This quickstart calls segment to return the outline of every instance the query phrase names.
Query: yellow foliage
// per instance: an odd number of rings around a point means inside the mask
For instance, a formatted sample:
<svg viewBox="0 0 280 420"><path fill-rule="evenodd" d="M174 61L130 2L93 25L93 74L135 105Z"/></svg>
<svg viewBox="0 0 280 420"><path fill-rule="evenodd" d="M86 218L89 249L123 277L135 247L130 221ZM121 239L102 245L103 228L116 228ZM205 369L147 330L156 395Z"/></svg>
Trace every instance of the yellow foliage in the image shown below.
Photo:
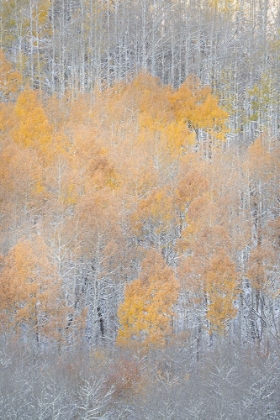
<svg viewBox="0 0 280 420"><path fill-rule="evenodd" d="M51 1L49 0L42 0L37 3L39 3L33 13L33 17L35 21L35 18L40 26L43 25L49 21L49 12L51 4ZM41 30L42 32L42 28L40 28Z"/></svg>
<svg viewBox="0 0 280 420"><path fill-rule="evenodd" d="M237 313L237 309L234 305L234 301L238 294L238 289L237 275L234 263L230 259L224 250L220 250L210 261L207 269L205 289L208 303L206 316L210 324L210 332L215 331L215 330L223 334L227 322L235 317Z"/></svg>
<svg viewBox="0 0 280 420"><path fill-rule="evenodd" d="M179 88L178 90L170 94L170 101L177 121L187 124L192 130L203 129L212 136L217 139L224 140L227 130L226 123L228 118L228 114L226 111L219 107L218 100L211 92L211 88L208 86L202 87L199 79L193 76L189 76L186 80Z"/></svg>
<svg viewBox="0 0 280 420"><path fill-rule="evenodd" d="M64 320L62 315L62 296L60 296L60 281L57 275L55 267L50 262L48 256L48 249L42 238L38 236L31 241L24 239L18 242L9 252L4 260L2 271L0 273L0 311L2 319L2 323L1 327L7 331L11 328L19 329L23 325L28 326L35 334L39 341L39 336L44 335L58 339L59 327L63 324ZM60 304L58 301L59 297L61 299Z"/></svg>
<svg viewBox="0 0 280 420"><path fill-rule="evenodd" d="M195 139L196 137L194 132L190 132L186 124L183 120L179 121L174 121L167 125L164 131L167 137L168 148L169 147L171 151L171 152L175 152L188 145L192 145L195 143Z"/></svg>
<svg viewBox="0 0 280 420"><path fill-rule="evenodd" d="M124 301L119 307L118 314L120 324L117 341L121 345L127 346L132 345L134 340L143 344L163 344L168 335L172 332L171 320L174 315L173 310L173 306L176 302L178 295L179 286L172 269L167 266L160 254L154 250L150 250L143 262L142 266L142 270L139 278L126 286Z"/></svg>
<svg viewBox="0 0 280 420"><path fill-rule="evenodd" d="M31 90L26 90L21 92L15 106L15 111L17 123L12 133L13 138L15 142L24 147L29 147L38 151L44 161L48 161L48 155L49 149L52 139L52 128L40 103L37 93Z"/></svg>

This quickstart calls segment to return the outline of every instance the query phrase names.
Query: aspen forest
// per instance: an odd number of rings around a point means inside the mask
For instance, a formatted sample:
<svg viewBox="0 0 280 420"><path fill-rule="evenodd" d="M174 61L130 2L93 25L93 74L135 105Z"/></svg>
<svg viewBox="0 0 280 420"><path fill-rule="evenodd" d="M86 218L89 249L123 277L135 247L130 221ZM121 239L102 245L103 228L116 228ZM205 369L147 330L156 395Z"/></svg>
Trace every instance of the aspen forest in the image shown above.
<svg viewBox="0 0 280 420"><path fill-rule="evenodd" d="M0 0L0 420L280 420L280 2L275 0Z"/></svg>

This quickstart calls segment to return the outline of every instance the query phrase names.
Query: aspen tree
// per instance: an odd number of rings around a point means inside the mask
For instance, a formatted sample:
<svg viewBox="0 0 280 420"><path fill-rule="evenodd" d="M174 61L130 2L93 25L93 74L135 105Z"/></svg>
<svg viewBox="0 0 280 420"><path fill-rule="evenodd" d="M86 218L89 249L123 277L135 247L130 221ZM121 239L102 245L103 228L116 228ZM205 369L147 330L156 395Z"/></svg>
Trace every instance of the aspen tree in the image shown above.
<svg viewBox="0 0 280 420"><path fill-rule="evenodd" d="M32 243L27 240L21 240L8 253L3 262L3 266L0 275L1 299L0 307L4 323L0 326L7 331L16 331L20 334L26 327L35 338L38 345L48 337L49 340L59 340L65 320L66 311L63 308L63 300L60 288L60 281L56 273L55 267L51 265L47 254L48 250L42 238L36 237Z"/></svg>
<svg viewBox="0 0 280 420"><path fill-rule="evenodd" d="M176 302L178 295L178 283L175 277L172 269L168 267L159 253L151 249L143 261L142 268L139 278L126 286L125 292L124 301L119 307L118 314L120 324L117 341L120 345L129 346L136 342L143 344L153 344L158 345L164 343L172 332L172 319L174 315L173 308Z"/></svg>

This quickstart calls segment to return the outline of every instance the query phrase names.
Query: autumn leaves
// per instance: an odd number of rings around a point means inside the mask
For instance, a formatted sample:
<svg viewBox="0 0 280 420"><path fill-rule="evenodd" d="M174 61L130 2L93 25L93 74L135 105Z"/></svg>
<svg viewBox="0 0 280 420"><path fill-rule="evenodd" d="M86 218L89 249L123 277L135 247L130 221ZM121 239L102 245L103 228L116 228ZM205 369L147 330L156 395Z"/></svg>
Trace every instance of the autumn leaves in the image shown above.
<svg viewBox="0 0 280 420"><path fill-rule="evenodd" d="M1 332L8 334L10 329L14 331L17 336L28 335L31 339L36 340L38 346L43 341L59 340L60 336L59 332L64 326L64 319L66 316L66 308L64 299L61 288L61 280L58 275L56 268L51 263L46 245L41 237L38 236L31 241L26 239L19 240L16 244L1 261L0 286L1 299L0 303L1 319Z"/></svg>
<svg viewBox="0 0 280 420"><path fill-rule="evenodd" d="M173 308L178 298L179 284L175 277L173 270L167 265L159 253L152 249L147 254L146 258L143 260L141 273L139 279L135 280L126 287L124 302L119 306L118 314L120 325L118 336L118 343L122 345L131 346L134 339L143 344L163 344L164 342L172 332L172 319L174 315Z"/></svg>
<svg viewBox="0 0 280 420"><path fill-rule="evenodd" d="M67 96L60 99L27 89L18 92L11 81L1 87L4 99L0 110L1 138L0 160L1 200L1 246L2 252L0 282L2 300L0 310L4 320L4 328L12 333L14 326L24 335L29 331L38 342L52 339L72 343L79 338L95 344L107 337L123 346L140 345L163 345L175 333L186 331L197 340L202 331L226 335L228 323L237 316L241 277L249 276L253 287L262 289L254 283L263 281L264 247L271 236L260 212L259 201L267 202L267 185L272 185L270 172L277 164L261 139L248 149L248 159L242 159L223 145L227 130L227 113L219 107L218 101L209 87L202 86L196 77L190 77L175 91L147 73L142 73L128 84L120 82L104 92L95 92L95 103L90 95L84 95L71 102ZM239 255L252 238L254 248L247 266L241 267ZM272 253L266 247L269 267L275 262L275 245Z"/></svg>
<svg viewBox="0 0 280 420"><path fill-rule="evenodd" d="M168 338L179 315L175 308L179 295L190 294L197 289L197 302L202 302L202 309L209 323L209 331L217 330L223 333L227 322L235 316L237 311L233 304L237 293L237 277L235 266L225 250L218 244L208 257L206 249L198 250L200 242L205 243L203 235L207 229L207 212L213 203L209 198L210 188L206 173L206 164L200 163L201 155L208 159L212 158L212 151L225 137L228 114L219 107L217 99L213 96L209 87L201 87L199 80L192 76L175 91L168 87L161 86L160 82L148 74L142 73L128 86L119 85L112 98L111 106L115 107L115 102L125 104L126 109L130 109L138 123L138 133L129 135L136 137L130 158L140 159L137 154L142 146L151 151L146 163L149 170L149 178L143 191L135 196L131 218L133 233L141 246L149 250L143 261L139 277L126 286L123 303L119 307L118 314L120 325L117 341L122 345L132 345L133 341L152 344L163 344ZM219 235L225 233L209 230L211 248L211 237L216 235L217 245L221 240ZM189 247L185 244L196 230L194 243ZM181 250L180 263L175 263L176 253ZM201 152L197 155L192 153L195 148ZM190 280L193 276L198 276L201 280ZM186 271L186 265L191 266L190 270ZM188 211L192 204L193 210ZM187 285L184 281L188 277Z"/></svg>

